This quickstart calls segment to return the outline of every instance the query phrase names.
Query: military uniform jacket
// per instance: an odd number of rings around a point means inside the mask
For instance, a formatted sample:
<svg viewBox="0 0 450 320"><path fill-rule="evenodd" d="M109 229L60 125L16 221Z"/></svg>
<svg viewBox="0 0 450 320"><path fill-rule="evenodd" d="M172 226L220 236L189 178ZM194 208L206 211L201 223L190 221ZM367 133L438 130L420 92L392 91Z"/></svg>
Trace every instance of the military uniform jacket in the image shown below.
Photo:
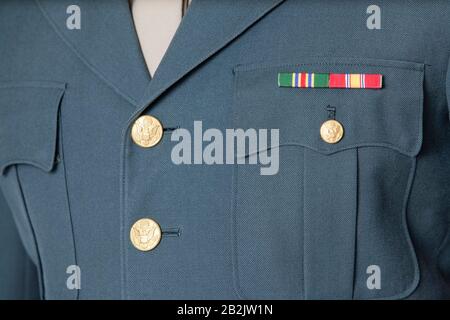
<svg viewBox="0 0 450 320"><path fill-rule="evenodd" d="M2 226L11 214L28 257L37 270L39 295L46 299L265 299L417 299L450 298L450 138L449 105L450 3L446 1L377 0L374 20L369 2L354 0L239 0L214 1L194 0L153 79L149 77L135 32L127 0L100 1L10 1L0 3L0 185L6 205L2 206ZM203 128L279 129L279 173L261 176L259 166L233 164L215 165L174 163L171 158L175 128L183 128L193 133L195 121L202 121ZM10 238L0 243L3 267L0 279L14 279L7 272L25 272L13 265L25 266L24 255L9 222ZM151 148L144 148L132 140L132 127L144 116L153 116L164 128L161 141ZM160 238L154 250L141 250L130 240L135 222L146 217L157 223ZM334 141L320 137L321 126L331 117L346 131ZM348 75L350 82L337 89L332 87L331 76ZM383 82L371 89L360 80L369 74ZM326 77L325 87L317 88L304 77ZM71 286L70 277L79 267L79 286ZM12 291L23 287L24 277L17 277L17 286L7 284ZM69 24L73 12L79 15L79 25ZM357 85L351 74L361 75ZM76 3L78 10L68 8Z"/></svg>

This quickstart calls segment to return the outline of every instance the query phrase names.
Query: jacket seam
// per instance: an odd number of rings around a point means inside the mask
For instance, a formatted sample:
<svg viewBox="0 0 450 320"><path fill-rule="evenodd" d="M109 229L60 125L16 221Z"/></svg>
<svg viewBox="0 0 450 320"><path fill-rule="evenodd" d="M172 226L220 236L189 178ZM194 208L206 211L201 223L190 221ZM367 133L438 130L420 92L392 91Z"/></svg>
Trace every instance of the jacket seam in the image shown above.
<svg viewBox="0 0 450 320"><path fill-rule="evenodd" d="M20 177L19 173L19 169L16 165L15 169L16 177L22 202L25 210L26 219L27 219L29 227L31 231L34 244L36 250L39 278L40 276L40 288L41 298L45 300L46 294L45 277L43 269L42 260L39 247L40 247L37 238L36 233L29 211L28 206L22 186Z"/></svg>
<svg viewBox="0 0 450 320"><path fill-rule="evenodd" d="M64 181L65 193L67 204L68 215L72 237L73 256L75 264L78 265L78 262L74 228L72 216L71 204L68 187L68 182L67 178L66 165L64 159L64 152L63 135L62 120L61 111L59 108L59 122L58 120L59 126L59 135L60 143L59 141L61 163L63 172ZM80 290L76 289L75 300L78 300L80 296Z"/></svg>

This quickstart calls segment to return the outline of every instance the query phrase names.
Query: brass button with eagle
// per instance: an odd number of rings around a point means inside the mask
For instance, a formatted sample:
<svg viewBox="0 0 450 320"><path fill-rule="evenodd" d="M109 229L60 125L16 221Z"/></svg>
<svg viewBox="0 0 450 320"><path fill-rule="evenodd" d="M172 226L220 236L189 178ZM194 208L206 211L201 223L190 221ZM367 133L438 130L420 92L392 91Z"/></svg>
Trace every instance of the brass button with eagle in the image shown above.
<svg viewBox="0 0 450 320"><path fill-rule="evenodd" d="M159 244L161 240L162 236L162 232L160 227L158 223L151 219L147 218L143 218L135 222L131 228L130 233L130 239L133 245L137 250L142 251L150 251L156 248Z"/></svg>
<svg viewBox="0 0 450 320"><path fill-rule="evenodd" d="M328 120L321 125L320 132L321 137L326 143L331 144L335 144L341 141L344 135L344 129L341 123L335 120Z"/></svg>
<svg viewBox="0 0 450 320"><path fill-rule="evenodd" d="M156 117L145 115L140 117L134 122L131 133L132 138L135 143L141 147L146 148L150 148L156 146L161 140L163 136L163 127L160 121Z"/></svg>

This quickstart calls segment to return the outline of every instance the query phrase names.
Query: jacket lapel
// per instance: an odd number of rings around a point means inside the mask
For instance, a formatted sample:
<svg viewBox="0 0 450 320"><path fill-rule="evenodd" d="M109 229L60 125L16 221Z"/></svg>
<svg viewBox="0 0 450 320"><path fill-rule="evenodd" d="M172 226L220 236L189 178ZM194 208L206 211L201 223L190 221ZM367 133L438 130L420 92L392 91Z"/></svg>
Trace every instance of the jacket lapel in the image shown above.
<svg viewBox="0 0 450 320"><path fill-rule="evenodd" d="M150 76L143 57L134 27L133 20L129 6L128 0L79 0L75 1L69 0L36 0L39 7L55 31L72 51L96 74L126 100L135 106L144 93L150 80ZM69 30L65 23L71 14L67 12L67 8L75 3L80 8L81 20L81 30Z"/></svg>
<svg viewBox="0 0 450 320"><path fill-rule="evenodd" d="M147 89L138 109L134 116L139 114L169 88L191 71L228 44L278 5L285 0L260 0L256 1L230 0L223 1L199 0L193 0L172 42Z"/></svg>

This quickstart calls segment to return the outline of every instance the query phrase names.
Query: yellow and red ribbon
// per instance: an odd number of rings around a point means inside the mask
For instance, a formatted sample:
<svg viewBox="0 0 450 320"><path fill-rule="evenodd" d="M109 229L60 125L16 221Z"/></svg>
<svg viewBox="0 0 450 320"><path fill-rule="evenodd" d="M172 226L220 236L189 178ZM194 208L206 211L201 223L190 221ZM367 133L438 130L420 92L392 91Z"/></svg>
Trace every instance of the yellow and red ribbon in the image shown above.
<svg viewBox="0 0 450 320"><path fill-rule="evenodd" d="M380 74L365 74L347 73L343 74L337 73L313 73L302 72L298 73L278 73L278 83L279 87L304 88L318 88L341 89L382 89L383 85L383 76Z"/></svg>

